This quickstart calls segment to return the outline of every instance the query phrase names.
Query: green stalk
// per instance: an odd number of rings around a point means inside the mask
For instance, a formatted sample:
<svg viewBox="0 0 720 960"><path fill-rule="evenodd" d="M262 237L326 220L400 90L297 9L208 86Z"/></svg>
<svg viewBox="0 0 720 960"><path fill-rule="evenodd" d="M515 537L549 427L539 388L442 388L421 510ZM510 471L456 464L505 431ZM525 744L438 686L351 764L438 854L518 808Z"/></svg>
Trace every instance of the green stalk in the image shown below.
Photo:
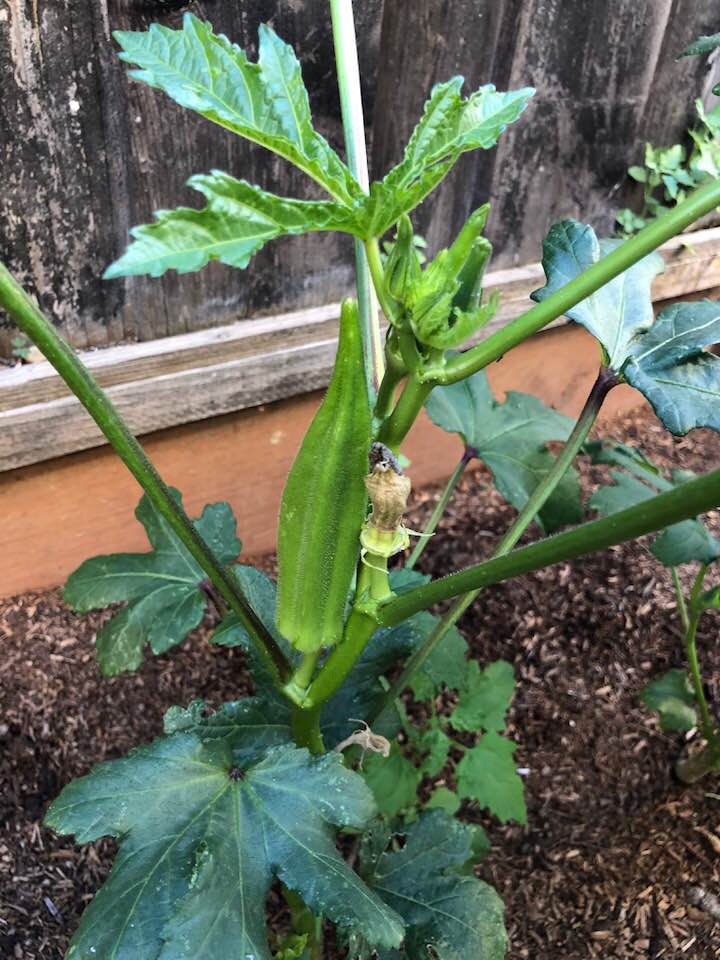
<svg viewBox="0 0 720 960"><path fill-rule="evenodd" d="M678 573L677 567L672 567L671 574L676 595L679 614L684 633L689 630L689 618L687 606Z"/></svg>
<svg viewBox="0 0 720 960"><path fill-rule="evenodd" d="M499 359L512 348L562 315L665 242L675 236L692 223L712 210L720 204L720 178L699 188L674 208L644 228L634 236L626 240L610 253L546 299L473 348L448 362L443 370L431 372L435 383L448 384L466 378Z"/></svg>
<svg viewBox="0 0 720 960"><path fill-rule="evenodd" d="M544 539L539 542L473 566L403 594L381 604L378 609L378 622L384 626L394 626L410 616L439 602L527 573L631 540L716 508L720 503L720 468L670 491L659 494L629 508L602 519L582 524L571 530Z"/></svg>
<svg viewBox="0 0 720 960"><path fill-rule="evenodd" d="M586 440L608 393L619 381L612 370L601 368L581 413L562 451L555 460L551 469L530 496L525 506L503 537L493 553L493 559L508 555L527 528L545 504L564 476ZM403 670L383 700L383 709L399 696L421 666L477 597L483 588L477 588L457 598L448 611L407 661Z"/></svg>
<svg viewBox="0 0 720 960"><path fill-rule="evenodd" d="M705 695L697 650L696 638L698 625L703 611L698 609L697 603L708 568L706 564L702 564L694 582L689 599L690 616L685 638L686 651L694 693L701 714L701 732L706 739L712 738L715 727Z"/></svg>
<svg viewBox="0 0 720 960"><path fill-rule="evenodd" d="M167 521L184 546L202 568L224 600L233 611L261 650L280 685L290 676L291 666L281 649L251 608L232 573L222 565L196 530L191 521L173 497L140 445L106 395L66 342L59 336L53 326L2 263L0 263L0 303L22 332L30 338L54 367L70 389L88 411L111 445L144 490L155 508Z"/></svg>
<svg viewBox="0 0 720 960"><path fill-rule="evenodd" d="M444 513L458 483L467 465L475 457L475 451L466 450L461 459L451 475L442 494L425 527L423 532L405 565L406 569L412 570L425 549L430 537L435 531Z"/></svg>
<svg viewBox="0 0 720 960"><path fill-rule="evenodd" d="M425 401L430 393L433 385L428 383L423 383L414 375L410 375L408 379L393 412L383 423L378 434L378 440L383 443L396 453L419 414Z"/></svg>
<svg viewBox="0 0 720 960"><path fill-rule="evenodd" d="M365 192L369 191L369 177L359 69L352 0L330 0L330 6L341 109L348 165L352 174ZM355 253L358 305L364 340L369 393L373 395L382 379L384 371L384 355L376 300L373 291L366 252L361 240L355 239Z"/></svg>

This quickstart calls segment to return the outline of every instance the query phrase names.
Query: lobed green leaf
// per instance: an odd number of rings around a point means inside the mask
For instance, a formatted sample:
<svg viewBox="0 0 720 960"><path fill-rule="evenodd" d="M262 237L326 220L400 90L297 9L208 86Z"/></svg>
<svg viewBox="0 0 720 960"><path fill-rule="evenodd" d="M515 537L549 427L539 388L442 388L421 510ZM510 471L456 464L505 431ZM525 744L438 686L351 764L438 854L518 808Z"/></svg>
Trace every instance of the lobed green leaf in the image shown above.
<svg viewBox="0 0 720 960"><path fill-rule="evenodd" d="M527 823L527 817L522 780L517 773L513 755L517 748L515 744L493 732L488 732L481 737L477 745L467 750L457 766L457 788L460 796L477 802L488 809L504 823L513 820L522 824Z"/></svg>
<svg viewBox="0 0 720 960"><path fill-rule="evenodd" d="M119 601L128 601L128 606L105 623L98 633L96 642L99 666L107 676L136 669L142 662L146 644L158 655L183 641L200 623L207 607L207 597L202 588L206 574L184 547L167 522L144 495L136 510L136 517L145 528L154 551L142 554L117 554L92 558L86 561L69 577L64 590L64 600L79 613L101 608ZM200 518L193 523L199 534L211 547L222 563L230 563L240 551L241 544L236 535L236 521L227 502L205 506ZM176 499L181 502L180 493L172 491Z"/></svg>
<svg viewBox="0 0 720 960"><path fill-rule="evenodd" d="M120 58L139 67L131 76L163 91L179 104L283 157L303 170L338 200L347 204L362 196L362 191L346 166L325 140L313 128L307 92L303 84L300 65L291 47L284 43L268 25L261 25L259 32L259 55L257 63L251 63L243 50L223 36L214 34L211 25L186 12L181 31L155 24L143 32L117 32L113 35L123 50Z"/></svg>
<svg viewBox="0 0 720 960"><path fill-rule="evenodd" d="M212 960L216 958L270 960L263 906L274 875L303 898L312 910L384 947L398 947L404 933L401 918L347 866L335 847L333 827L363 828L375 813L372 797L361 777L344 768L338 754L312 759L307 752L286 744L249 757L244 751L234 755L231 740L203 739L195 734L179 733L132 752L127 758L99 765L89 775L68 785L50 809L46 823L62 834L75 834L80 843L108 835L120 838L119 853L110 876L87 910L69 948L68 960L157 958L163 960Z"/></svg>
<svg viewBox="0 0 720 960"><path fill-rule="evenodd" d="M485 373L481 372L449 386L435 388L425 404L426 411L435 424L448 432L459 434L463 441L490 468L497 490L519 511L524 507L529 497L551 468L554 458L544 445L550 440L566 440L573 427L573 421L544 404L538 398L514 391L508 392L504 403L499 403L492 394ZM579 521L582 516L579 482L576 472L571 469L566 474L536 519L544 529L551 531L562 525Z"/></svg>
<svg viewBox="0 0 720 960"><path fill-rule="evenodd" d="M467 664L468 674L466 689L461 692L458 703L450 717L450 722L457 730L468 731L503 731L506 726L506 714L512 701L515 687L514 671L511 664L499 659L481 670L476 661L471 661Z"/></svg>
<svg viewBox="0 0 720 960"><path fill-rule="evenodd" d="M329 201L305 201L280 197L215 169L211 174L193 176L187 183L205 196L207 204L202 210L182 207L171 211L157 211L155 223L132 228L133 241L123 256L105 270L104 279L136 275L162 276L169 268L181 273L195 272L214 260L229 266L243 269L266 242L281 236L333 230L358 233L353 215L342 204Z"/></svg>

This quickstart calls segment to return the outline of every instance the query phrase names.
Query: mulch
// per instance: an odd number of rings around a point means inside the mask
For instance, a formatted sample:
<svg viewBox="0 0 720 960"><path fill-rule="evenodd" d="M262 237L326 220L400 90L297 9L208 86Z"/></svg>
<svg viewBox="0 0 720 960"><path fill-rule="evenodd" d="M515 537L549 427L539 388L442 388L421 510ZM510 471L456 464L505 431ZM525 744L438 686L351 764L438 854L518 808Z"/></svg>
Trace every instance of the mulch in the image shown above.
<svg viewBox="0 0 720 960"><path fill-rule="evenodd" d="M720 923L692 904L694 886L720 899L720 777L686 788L673 779L672 763L686 746L683 736L663 734L636 694L652 676L682 663L674 598L668 574L638 542L487 589L461 623L474 657L484 664L502 656L514 663L518 684L509 730L518 744L517 765L527 768L528 827L504 826L471 810L467 816L484 824L495 846L478 873L497 887L506 903L511 945L508 960L583 960L587 958L713 960L720 955ZM202 696L214 705L252 690L241 652L207 645L208 622L180 648L161 658L149 659L135 675L103 680L94 664L93 637L108 613L76 616L64 606L58 591L20 596L0 603L0 957L15 960L60 959L84 908L107 874L115 848L109 839L80 848L41 826L44 811L63 785L101 760L117 757L158 734L166 707ZM465 475L441 530L424 553L422 569L437 575L484 557L513 516L479 467ZM659 462L702 471L720 463L720 436L701 430L682 440L667 436L647 412L615 422L604 432L627 442L639 442ZM720 645L716 644L717 619L709 614L698 639L711 695L720 703ZM408 524L417 530L429 514L440 490L430 489L417 494ZM581 473L588 493L603 478L605 469L583 465Z"/></svg>

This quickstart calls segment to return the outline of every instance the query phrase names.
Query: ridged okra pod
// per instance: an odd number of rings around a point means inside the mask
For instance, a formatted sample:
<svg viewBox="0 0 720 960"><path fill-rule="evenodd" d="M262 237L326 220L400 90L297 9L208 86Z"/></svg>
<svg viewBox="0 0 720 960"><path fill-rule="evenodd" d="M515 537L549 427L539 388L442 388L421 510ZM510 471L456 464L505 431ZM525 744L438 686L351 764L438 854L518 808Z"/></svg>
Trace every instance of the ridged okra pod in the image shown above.
<svg viewBox="0 0 720 960"><path fill-rule="evenodd" d="M295 648L307 653L335 644L342 635L346 604L360 553L360 532L367 511L367 494L364 482L371 436L371 414L364 370L363 351L357 304L347 299L341 309L339 344L332 378L326 395L307 433L289 474L281 503L278 539L278 602L276 618L278 629Z"/></svg>

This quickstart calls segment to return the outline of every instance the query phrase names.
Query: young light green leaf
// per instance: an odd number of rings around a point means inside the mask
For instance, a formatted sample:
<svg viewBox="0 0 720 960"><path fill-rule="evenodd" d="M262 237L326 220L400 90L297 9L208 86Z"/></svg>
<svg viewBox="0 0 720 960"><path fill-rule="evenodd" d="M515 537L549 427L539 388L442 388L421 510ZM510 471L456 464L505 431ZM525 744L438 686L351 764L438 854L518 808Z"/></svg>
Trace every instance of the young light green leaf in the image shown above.
<svg viewBox="0 0 720 960"><path fill-rule="evenodd" d="M425 810L439 809L451 816L455 816L461 805L461 801L455 792L444 786L434 788L435 789L425 804Z"/></svg>
<svg viewBox="0 0 720 960"><path fill-rule="evenodd" d="M403 925L398 915L349 868L336 850L332 825L362 828L375 813L371 795L359 776L344 768L340 756L330 754L314 761L306 751L285 745L239 763L227 742L202 740L191 734L178 734L133 751L127 758L106 763L66 787L47 815L47 824L62 834L73 834L83 843L108 835L120 838L120 849L111 875L86 911L67 955L78 960L105 957L121 960L156 957L162 960L213 960L218 957L270 960L262 909L274 875L299 894L313 911L358 931L371 942L394 948L403 936Z"/></svg>
<svg viewBox="0 0 720 960"><path fill-rule="evenodd" d="M215 35L209 25L188 12L184 18L182 31L154 24L145 32L117 32L113 35L123 50L120 58L137 66L131 76L163 91L179 104L285 158L308 174L339 201L349 204L364 194L346 167L324 138L313 129L308 97L302 79L300 66L292 49L277 37L270 27L261 24L259 35L259 58L257 64L249 63L245 52L222 35Z"/></svg>
<svg viewBox="0 0 720 960"><path fill-rule="evenodd" d="M202 588L205 577L204 572L183 546L162 516L155 511L147 497L143 496L136 511L136 517L145 528L154 551L143 554L117 554L92 558L84 562L68 579L64 592L65 601L79 613L101 608L119 601L128 601L128 606L104 624L98 633L96 642L99 664L104 674L111 675L135 669L142 663L145 645L149 643L153 652L158 654L181 642L201 621L207 606L207 597ZM236 535L236 523L228 503L207 505L194 526L224 564L230 563L240 551L241 545ZM181 503L180 493L173 491L175 498Z"/></svg>
<svg viewBox="0 0 720 960"><path fill-rule="evenodd" d="M466 379L451 385L434 389L424 406L435 424L448 432L459 434L466 446L472 449L491 471L498 491L517 509L521 510L534 490L551 468L554 458L545 447L546 441L567 439L573 427L573 421L548 407L535 397L514 391L507 392L505 403L499 403L492 394L485 373L481 371ZM579 521L582 516L579 482L576 472L570 469L539 514L539 524L550 532L562 525Z"/></svg>
<svg viewBox="0 0 720 960"><path fill-rule="evenodd" d="M517 772L513 756L517 745L493 732L488 732L482 736L478 744L465 752L457 767L458 794L462 797L474 800L497 816L503 823L513 820L522 824L527 822L523 783Z"/></svg>
<svg viewBox="0 0 720 960"><path fill-rule="evenodd" d="M511 663L500 660L490 664L481 671L477 663L471 660L467 665L468 671L467 687L460 695L458 703L450 717L450 722L457 730L470 731L504 731L506 724L506 713L512 700L515 686L514 672Z"/></svg>
<svg viewBox="0 0 720 960"><path fill-rule="evenodd" d="M448 736L439 728L433 728L425 731L413 741L413 745L420 753L425 755L418 768L421 774L431 777L437 776L446 764L450 750L451 742Z"/></svg>
<svg viewBox="0 0 720 960"><path fill-rule="evenodd" d="M568 311L567 316L585 327L601 344L606 356L606 365L619 373L628 356L631 342L640 333L651 327L654 318L651 294L652 279L665 268L660 254L652 253ZM552 226L543 243L543 266L547 279L546 286L530 294L533 300L541 302L579 275L614 249L621 242L616 240L598 240L592 228L572 220L564 220Z"/></svg>
<svg viewBox="0 0 720 960"><path fill-rule="evenodd" d="M340 202L304 201L280 197L214 169L211 174L193 176L188 183L206 197L207 205L201 210L183 207L170 211L157 211L155 223L136 227L131 231L134 241L123 255L105 271L104 279L135 275L161 276L170 269L185 273L197 271L213 260L242 270L266 242L281 236L333 230L355 233L357 229L352 214Z"/></svg>
<svg viewBox="0 0 720 960"><path fill-rule="evenodd" d="M661 729L666 732L686 732L694 728L697 723L693 690L685 670L674 668L649 683L640 694L640 700L648 707L659 714Z"/></svg>
<svg viewBox="0 0 720 960"><path fill-rule="evenodd" d="M709 54L720 46L720 32L712 35L702 35L685 48L676 58L677 59L689 56Z"/></svg>
<svg viewBox="0 0 720 960"><path fill-rule="evenodd" d="M382 958L396 957L400 960L426 960L430 956L443 960L503 960L507 945L502 902L493 888L471 876L459 874L472 857L474 839L472 828L450 818L444 811L436 810L424 814L405 831L405 843L401 850L389 850L367 864L361 861L360 868L368 883L407 923L407 931L403 949L393 954L379 953ZM372 953L350 948L349 960L367 957Z"/></svg>
<svg viewBox="0 0 720 960"><path fill-rule="evenodd" d="M393 743L388 757L369 752L364 758L362 772L368 785L372 791L378 808L387 818L392 819L403 811L415 807L417 800L417 789L421 780L421 774L416 768L400 751L396 743Z"/></svg>
<svg viewBox="0 0 720 960"><path fill-rule="evenodd" d="M720 431L720 359L703 349L720 341L720 303L700 301L675 304L663 310L650 330L631 344L628 359L623 371L628 382L642 392L668 430L677 435L683 435L693 428L705 426Z"/></svg>
<svg viewBox="0 0 720 960"><path fill-rule="evenodd" d="M371 184L369 197L364 206L367 219L366 228L372 235L381 235L404 214L415 208L441 182L463 152L475 149L489 149L494 147L503 131L520 116L534 92L531 87L505 93L498 92L492 84L482 87L467 99L461 97L463 77L456 77L449 81L435 86L425 107L423 116L413 132L401 162L380 181Z"/></svg>
<svg viewBox="0 0 720 960"><path fill-rule="evenodd" d="M716 609L720 608L720 586L717 586L701 593L698 603L698 609L705 610Z"/></svg>
<svg viewBox="0 0 720 960"><path fill-rule="evenodd" d="M623 445L608 445L594 442L586 445L594 463L616 464L625 469L611 472L612 483L599 488L590 499L589 506L603 516L607 516L647 500L657 493L669 490L693 478L687 471L674 471L671 478L664 477L660 472L639 450ZM668 527L656 537L650 548L654 556L666 566L672 567L691 562L712 563L720 557L720 542L710 534L703 522L691 519Z"/></svg>

